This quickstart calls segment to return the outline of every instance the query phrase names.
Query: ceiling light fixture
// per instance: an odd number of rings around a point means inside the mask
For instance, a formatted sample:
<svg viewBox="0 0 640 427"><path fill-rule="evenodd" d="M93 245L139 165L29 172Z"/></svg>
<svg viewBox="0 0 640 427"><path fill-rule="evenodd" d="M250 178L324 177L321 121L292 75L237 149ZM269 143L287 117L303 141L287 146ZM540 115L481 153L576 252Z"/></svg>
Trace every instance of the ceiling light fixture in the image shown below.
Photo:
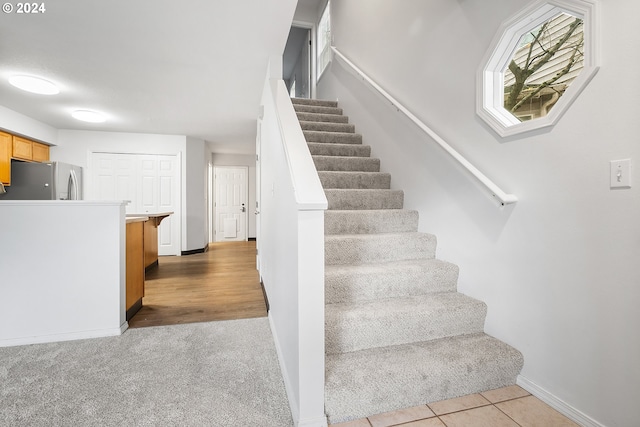
<svg viewBox="0 0 640 427"><path fill-rule="evenodd" d="M33 93L47 95L51 95L58 94L60 91L58 87L53 83L47 80L38 77L23 75L16 75L9 78L9 83L18 88Z"/></svg>
<svg viewBox="0 0 640 427"><path fill-rule="evenodd" d="M72 113L72 117L78 120L93 123L101 123L106 121L106 117L102 114L94 111L86 110L77 110Z"/></svg>

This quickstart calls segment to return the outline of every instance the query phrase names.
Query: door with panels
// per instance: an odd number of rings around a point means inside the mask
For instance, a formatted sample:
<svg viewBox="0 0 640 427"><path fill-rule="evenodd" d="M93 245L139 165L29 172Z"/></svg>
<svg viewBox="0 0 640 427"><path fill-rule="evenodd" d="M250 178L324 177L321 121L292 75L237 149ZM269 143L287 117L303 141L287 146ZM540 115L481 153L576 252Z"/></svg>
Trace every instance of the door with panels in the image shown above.
<svg viewBox="0 0 640 427"><path fill-rule="evenodd" d="M214 169L214 197L215 237L215 242L228 241L247 241L248 201L248 167L236 167L216 166Z"/></svg>
<svg viewBox="0 0 640 427"><path fill-rule="evenodd" d="M178 157L173 155L122 154L118 153L92 153L92 159L90 169L91 180L93 189L91 198L98 200L126 200L130 202L126 207L126 213L131 214L157 213L164 212L174 212L174 214L164 219L159 226L158 255L177 255L181 254L179 188L179 178Z"/></svg>

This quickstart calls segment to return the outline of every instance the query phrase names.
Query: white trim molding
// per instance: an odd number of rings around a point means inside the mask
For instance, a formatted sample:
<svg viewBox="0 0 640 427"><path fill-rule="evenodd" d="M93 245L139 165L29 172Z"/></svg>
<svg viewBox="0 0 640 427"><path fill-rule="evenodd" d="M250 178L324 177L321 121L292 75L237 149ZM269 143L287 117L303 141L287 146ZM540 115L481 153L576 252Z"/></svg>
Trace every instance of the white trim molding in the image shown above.
<svg viewBox="0 0 640 427"><path fill-rule="evenodd" d="M477 75L476 112L500 137L506 137L548 127L554 126L599 70L599 37L596 0L537 0L503 23L487 51ZM504 72L522 35L532 30L560 13L566 13L581 18L584 24L584 68L546 116L522 122L503 107L504 99Z"/></svg>
<svg viewBox="0 0 640 427"><path fill-rule="evenodd" d="M520 374L515 383L545 403L581 426L586 427L605 427L605 426L570 405L533 382Z"/></svg>

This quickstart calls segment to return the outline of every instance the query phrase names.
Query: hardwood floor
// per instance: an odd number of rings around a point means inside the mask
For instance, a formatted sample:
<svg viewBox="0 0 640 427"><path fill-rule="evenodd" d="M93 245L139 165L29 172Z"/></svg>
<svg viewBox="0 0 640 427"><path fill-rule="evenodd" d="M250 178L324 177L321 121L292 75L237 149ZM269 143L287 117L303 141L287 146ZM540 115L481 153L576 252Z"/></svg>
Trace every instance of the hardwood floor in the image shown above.
<svg viewBox="0 0 640 427"><path fill-rule="evenodd" d="M264 298L256 268L256 241L247 242L231 242L211 243L207 253L176 257L160 257L158 267L147 273L145 281L145 294L142 308L129 321L129 327L156 326L207 321L262 317L267 315Z"/></svg>

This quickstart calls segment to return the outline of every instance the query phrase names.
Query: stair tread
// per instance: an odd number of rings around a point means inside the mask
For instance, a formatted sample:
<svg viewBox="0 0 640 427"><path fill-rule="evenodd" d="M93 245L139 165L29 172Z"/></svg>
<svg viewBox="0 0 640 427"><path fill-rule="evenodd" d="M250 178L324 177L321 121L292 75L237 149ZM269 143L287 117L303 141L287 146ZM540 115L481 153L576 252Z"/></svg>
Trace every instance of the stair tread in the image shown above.
<svg viewBox="0 0 640 427"><path fill-rule="evenodd" d="M401 409L515 384L515 380L523 365L522 354L510 346L484 333L477 333L395 346L390 346L345 353L327 354L326 359L325 408L331 424L365 417L379 413Z"/></svg>

